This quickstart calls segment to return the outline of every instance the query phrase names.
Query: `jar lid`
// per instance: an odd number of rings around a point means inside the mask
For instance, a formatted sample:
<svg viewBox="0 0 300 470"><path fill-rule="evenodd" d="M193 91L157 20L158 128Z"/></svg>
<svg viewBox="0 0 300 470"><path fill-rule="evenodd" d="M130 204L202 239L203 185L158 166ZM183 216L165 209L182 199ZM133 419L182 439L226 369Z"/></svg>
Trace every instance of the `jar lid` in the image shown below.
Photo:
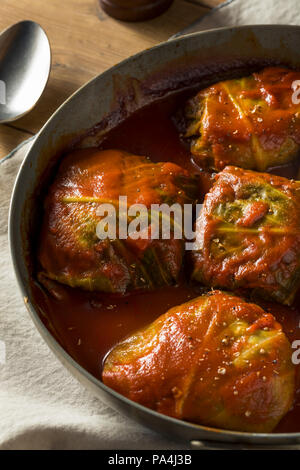
<svg viewBox="0 0 300 470"><path fill-rule="evenodd" d="M153 18L161 14L168 9L173 2L173 0L99 0L101 6L104 11L109 15L117 19L125 21L142 21Z"/></svg>

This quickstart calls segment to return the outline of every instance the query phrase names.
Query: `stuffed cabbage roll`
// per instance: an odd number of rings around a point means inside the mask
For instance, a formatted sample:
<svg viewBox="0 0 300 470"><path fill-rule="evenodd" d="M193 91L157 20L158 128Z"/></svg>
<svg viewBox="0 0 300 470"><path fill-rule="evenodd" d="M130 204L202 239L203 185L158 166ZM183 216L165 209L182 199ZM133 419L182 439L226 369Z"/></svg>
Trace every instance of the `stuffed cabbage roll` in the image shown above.
<svg viewBox="0 0 300 470"><path fill-rule="evenodd" d="M192 278L208 286L227 288L231 290L240 289L251 289L253 296L261 296L287 305L291 304L300 285L300 182L273 175L255 172L234 167L227 167L219 173L213 186L206 196L202 210L196 222L196 250L192 254L194 265Z"/></svg>
<svg viewBox="0 0 300 470"><path fill-rule="evenodd" d="M300 79L300 72L293 71L279 67L269 67L260 72L244 78L229 80L215 84L201 91L187 103L185 111L186 124L185 137L191 139L191 151L196 162L201 166L205 166L220 171L227 165L235 165L247 169L252 169L263 171L267 168L287 163L297 156L300 145L300 104L294 104L292 98L294 91L293 82Z"/></svg>
<svg viewBox="0 0 300 470"><path fill-rule="evenodd" d="M143 204L148 208L153 204L189 203L196 193L196 182L185 170L172 163L153 163L146 157L131 155L125 152L114 150L100 151L96 149L87 149L73 152L64 157L56 177L49 190L45 203L45 213L39 248L39 259L41 267L40 279L49 278L68 285L85 289L121 293L135 289L152 289L156 287L176 283L182 265L183 251L183 240L175 239L171 230L171 239L147 239L151 221L147 214L146 237L134 239L133 235L124 239L119 239L117 226L116 236L99 239L96 232L97 225L101 219L97 211L100 204L106 203L113 204L116 210L117 222L124 208L119 206L119 195L127 196L127 206L134 204Z"/></svg>
<svg viewBox="0 0 300 470"><path fill-rule="evenodd" d="M149 326L140 330L117 345L107 356L102 375L104 383L126 397L152 409L173 417L209 426L233 430L253 432L271 432L292 405L295 388L295 373L291 358L291 346L280 325L273 316L254 304L248 303L238 297L218 291L214 291L173 308L160 317Z"/></svg>

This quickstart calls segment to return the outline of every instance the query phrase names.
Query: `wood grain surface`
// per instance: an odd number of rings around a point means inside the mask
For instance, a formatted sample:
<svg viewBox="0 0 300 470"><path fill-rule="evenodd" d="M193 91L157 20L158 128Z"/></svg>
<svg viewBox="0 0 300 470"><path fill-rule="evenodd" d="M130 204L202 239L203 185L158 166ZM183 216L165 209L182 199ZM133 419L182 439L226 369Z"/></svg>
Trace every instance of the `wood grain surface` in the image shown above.
<svg viewBox="0 0 300 470"><path fill-rule="evenodd" d="M0 125L0 158L4 156L23 140L36 133L55 110L63 101L87 81L125 58L142 50L165 40L208 12L210 7L223 0L175 0L169 10L159 17L146 22L134 23L126 23L115 20L107 16L101 9L97 0L0 0L0 31L17 22L28 19L38 22L45 30L50 40L52 52L52 66L49 82L41 99L35 108L26 116L10 124Z"/></svg>

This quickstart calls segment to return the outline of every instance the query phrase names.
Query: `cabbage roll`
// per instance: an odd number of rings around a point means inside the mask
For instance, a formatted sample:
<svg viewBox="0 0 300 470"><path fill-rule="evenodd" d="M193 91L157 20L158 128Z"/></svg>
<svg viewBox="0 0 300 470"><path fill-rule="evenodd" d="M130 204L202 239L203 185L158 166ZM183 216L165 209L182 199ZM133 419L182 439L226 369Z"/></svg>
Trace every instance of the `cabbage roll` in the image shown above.
<svg viewBox="0 0 300 470"><path fill-rule="evenodd" d="M295 371L291 359L292 350L290 344L281 327L274 317L255 304L248 303L236 296L218 291L211 292L171 309L147 327L138 331L114 347L105 360L102 377L104 383L126 397L154 410L173 417L208 426L232 430L252 432L271 432L292 405L295 391Z"/></svg>
<svg viewBox="0 0 300 470"><path fill-rule="evenodd" d="M235 167L227 167L219 173L213 186L206 196L202 210L196 222L196 249L193 253L193 279L209 286L226 288L231 290L247 289L254 298L258 296L291 306L300 284L300 183L295 181L273 175L256 172Z"/></svg>
<svg viewBox="0 0 300 470"><path fill-rule="evenodd" d="M112 203L116 210L117 220L124 208L119 207L119 195L127 197L128 207L134 204L144 204L147 209L153 204L190 203L194 197L197 187L195 179L190 177L187 171L172 163L153 163L146 157L131 155L125 152L114 150L99 151L95 148L75 151L64 157L46 198L44 210L44 218L39 247L40 280L51 279L70 286L91 290L120 293L136 289L153 289L157 287L176 283L181 269L184 247L183 239L175 239L172 226L171 239L150 239L150 214L146 226L146 238L135 239L132 235L122 240L118 235L102 239L97 238L96 227L102 217L97 214L97 209L101 203Z"/></svg>
<svg viewBox="0 0 300 470"><path fill-rule="evenodd" d="M227 165L234 165L247 169L263 171L270 167L281 165L291 161L297 156L300 145L300 104L294 104L292 98L295 90L291 87L295 81L300 79L300 72L278 67L270 67L247 77L219 82L201 91L187 103L185 110L186 126L184 134L191 142L191 151L196 162L203 167L209 167L217 171L221 170Z"/></svg>

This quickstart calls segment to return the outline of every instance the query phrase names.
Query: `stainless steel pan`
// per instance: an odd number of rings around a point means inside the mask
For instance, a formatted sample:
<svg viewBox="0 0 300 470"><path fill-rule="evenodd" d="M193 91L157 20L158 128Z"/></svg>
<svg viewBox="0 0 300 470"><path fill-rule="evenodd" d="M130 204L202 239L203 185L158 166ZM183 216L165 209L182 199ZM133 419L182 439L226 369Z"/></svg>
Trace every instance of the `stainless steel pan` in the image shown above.
<svg viewBox="0 0 300 470"><path fill-rule="evenodd" d="M66 353L43 324L34 305L30 284L31 267L28 241L30 236L35 205L34 195L43 174L54 155L76 138L85 135L82 145L90 145L98 142L103 134L135 110L154 100L180 89L192 85L206 84L231 75L238 71L247 70L270 63L281 63L300 68L300 26L261 25L219 29L193 34L164 43L134 56L98 76L79 90L60 107L43 127L23 163L15 184L10 211L9 234L12 257L19 286L30 314L38 330L46 342L65 366L81 382L103 400L132 418L158 431L180 439L183 444L190 440L192 446L201 446L201 442L210 442L210 447L246 447L250 445L277 446L281 445L294 446L300 443L300 433L284 434L262 434L233 432L214 429L181 421L162 415L130 401L107 387L81 367ZM92 134L87 131L94 127Z"/></svg>

